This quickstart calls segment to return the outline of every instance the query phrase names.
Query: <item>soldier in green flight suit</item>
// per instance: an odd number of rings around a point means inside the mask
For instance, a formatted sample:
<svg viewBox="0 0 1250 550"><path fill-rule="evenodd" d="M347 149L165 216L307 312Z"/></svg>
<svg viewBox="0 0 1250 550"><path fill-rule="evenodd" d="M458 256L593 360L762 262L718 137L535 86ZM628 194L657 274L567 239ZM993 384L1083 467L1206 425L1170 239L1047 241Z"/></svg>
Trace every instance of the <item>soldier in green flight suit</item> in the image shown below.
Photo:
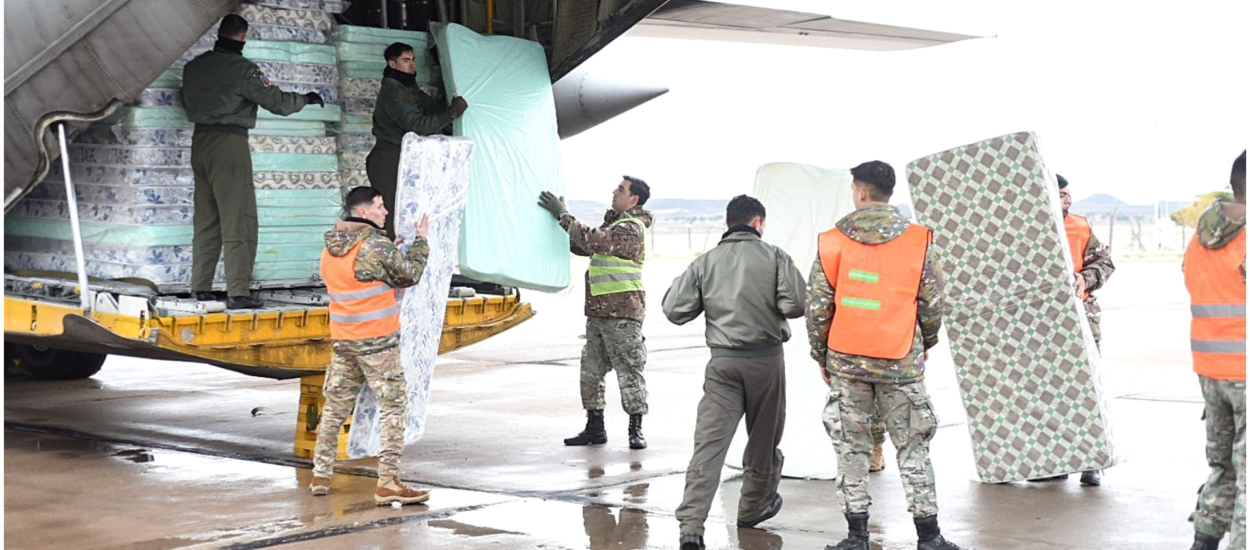
<svg viewBox="0 0 1250 550"><path fill-rule="evenodd" d="M304 94L286 92L270 84L257 65L242 55L249 23L240 15L228 14L222 20L214 49L196 57L184 69L182 100L188 119L195 124L192 141L191 160L195 184L193 258L191 288L198 301L216 300L211 291L217 263L224 248L227 285L227 309L261 308L263 301L251 295L250 286L258 239L258 219L248 138L249 129L255 128L258 105L281 116L292 115L311 103L324 106L324 100L315 91Z"/></svg>
<svg viewBox="0 0 1250 550"><path fill-rule="evenodd" d="M450 106L443 106L419 88L416 79L416 63L413 47L397 41L386 48L384 55L388 65L384 72L372 119L376 143L367 158L366 170L370 185L381 192L385 203L393 206L398 211L400 207L395 201L399 166L403 136L410 131L424 136L439 133L468 108L467 102L462 97L455 97ZM394 238L395 234L392 219L388 217L384 228L388 236Z"/></svg>

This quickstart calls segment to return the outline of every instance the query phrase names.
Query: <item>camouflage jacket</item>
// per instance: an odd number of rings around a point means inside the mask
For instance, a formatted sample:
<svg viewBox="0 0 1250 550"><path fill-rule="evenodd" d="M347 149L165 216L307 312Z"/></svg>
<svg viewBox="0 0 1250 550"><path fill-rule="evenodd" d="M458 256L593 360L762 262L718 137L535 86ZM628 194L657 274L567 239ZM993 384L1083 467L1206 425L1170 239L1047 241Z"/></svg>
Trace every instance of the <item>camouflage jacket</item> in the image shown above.
<svg viewBox="0 0 1250 550"><path fill-rule="evenodd" d="M330 255L340 257L346 255L359 243L363 241L354 266L356 279L361 282L383 281L393 288L404 288L416 285L423 275L430 249L427 240L417 236L405 255L383 232L363 223L338 221L334 229L325 233L326 248ZM356 356L372 354L397 345L400 339L397 332L386 336L356 341L336 340L332 342L335 353Z"/></svg>
<svg viewBox="0 0 1250 550"><path fill-rule="evenodd" d="M559 225L568 232L570 239L570 250L578 256L589 256L595 253L603 254L643 263L645 259L645 231L635 223L625 223L609 227L619 217L640 219L649 229L653 222L653 215L645 209L636 208L619 215L610 209L605 214L603 224L596 229L580 224L571 214L565 213L558 221ZM590 318L611 318L630 319L642 322L645 316L646 291L617 293L595 296L590 294L589 271L585 277L585 315Z"/></svg>
<svg viewBox="0 0 1250 550"><path fill-rule="evenodd" d="M286 116L296 113L306 106L307 100L303 94L286 92L275 86L262 74L257 64L236 52L219 47L200 55L187 64L183 72L182 99L187 119L196 124L231 125L246 128L255 128L258 105L275 114Z"/></svg>
<svg viewBox="0 0 1250 550"><path fill-rule="evenodd" d="M841 378L874 383L889 383L904 384L922 380L924 372L924 352L938 343L942 309L939 274L936 268L935 252L931 248L926 253L918 296L918 329L915 334L911 351L901 361L843 354L828 348L828 338L836 308L835 289L825 273L818 254L808 279L808 304L806 320L812 358ZM876 205L863 208L848 215L836 224L838 229L857 242L870 245L888 242L902 235L911 223L894 206Z"/></svg>
<svg viewBox="0 0 1250 550"><path fill-rule="evenodd" d="M1084 279L1088 295L1084 301L1085 308L1088 314L1097 316L1101 311L1093 292L1103 287L1115 269L1109 247L1100 241L1091 229L1090 236L1084 252L1083 267L1080 274Z"/></svg>
<svg viewBox="0 0 1250 550"><path fill-rule="evenodd" d="M1202 214L1199 219L1195 236L1197 243L1207 249L1218 249L1227 245L1245 229L1246 217L1230 218L1223 205L1225 201L1220 201L1215 203ZM1246 284L1246 260L1244 256L1239 270L1243 283Z"/></svg>

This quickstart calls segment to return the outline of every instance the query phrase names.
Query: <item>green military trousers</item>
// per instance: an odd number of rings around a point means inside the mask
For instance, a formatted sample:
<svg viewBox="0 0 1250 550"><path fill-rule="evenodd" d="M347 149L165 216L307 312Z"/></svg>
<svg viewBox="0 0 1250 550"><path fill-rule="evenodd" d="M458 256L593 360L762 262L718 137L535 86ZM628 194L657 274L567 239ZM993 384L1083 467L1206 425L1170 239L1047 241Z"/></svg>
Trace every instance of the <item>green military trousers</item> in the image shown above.
<svg viewBox="0 0 1250 550"><path fill-rule="evenodd" d="M786 414L784 354L761 357L712 357L705 370L704 394L698 406L694 437L694 450L687 470L683 500L675 512L682 533L703 534L706 519L720 485L722 468L730 445L740 422L745 418L748 440L743 456L743 479L737 514L738 521L751 521L761 516L776 494L781 478L784 456L778 447L784 431Z"/></svg>
<svg viewBox="0 0 1250 550"><path fill-rule="evenodd" d="M192 291L211 291L218 261L224 249L227 293L231 297L244 297L249 295L258 239L258 220L250 150L246 133L197 129L192 137L191 160L194 178L194 219L193 260L191 283Z"/></svg>
<svg viewBox="0 0 1250 550"><path fill-rule="evenodd" d="M398 212L398 205L395 204L399 166L401 155L401 149L388 143L378 141L366 158L366 169L370 185L381 193L386 207L392 213ZM395 238L394 221L395 215L388 215L384 227L388 237Z"/></svg>

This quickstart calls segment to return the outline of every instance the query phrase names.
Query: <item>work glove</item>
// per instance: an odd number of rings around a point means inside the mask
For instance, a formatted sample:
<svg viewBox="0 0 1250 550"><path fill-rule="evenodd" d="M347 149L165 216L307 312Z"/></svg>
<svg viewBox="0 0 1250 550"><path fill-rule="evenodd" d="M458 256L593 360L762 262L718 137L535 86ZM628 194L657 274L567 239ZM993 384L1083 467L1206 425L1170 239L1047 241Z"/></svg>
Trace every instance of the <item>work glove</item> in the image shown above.
<svg viewBox="0 0 1250 550"><path fill-rule="evenodd" d="M313 104L318 105L324 107L325 103L322 97L318 93L314 92L309 92L303 95L306 99L308 104Z"/></svg>
<svg viewBox="0 0 1250 550"><path fill-rule="evenodd" d="M548 211L558 220L564 215L569 213L563 197L559 197L547 191L543 191L540 195L538 205Z"/></svg>
<svg viewBox="0 0 1250 550"><path fill-rule="evenodd" d="M467 110L468 104L462 97L458 96L453 99L449 109L454 118L458 118Z"/></svg>

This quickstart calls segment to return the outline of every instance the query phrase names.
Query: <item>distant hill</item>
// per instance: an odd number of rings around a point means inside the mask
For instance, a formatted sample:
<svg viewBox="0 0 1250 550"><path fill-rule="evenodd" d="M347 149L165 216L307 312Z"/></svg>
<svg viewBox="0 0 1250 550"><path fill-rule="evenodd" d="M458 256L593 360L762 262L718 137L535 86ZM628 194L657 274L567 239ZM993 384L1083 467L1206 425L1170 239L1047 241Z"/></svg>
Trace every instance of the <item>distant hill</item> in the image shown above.
<svg viewBox="0 0 1250 550"><path fill-rule="evenodd" d="M1155 204L1141 205L1133 205L1108 194L1095 194L1072 205L1070 209L1071 212L1093 218L1109 218L1114 211L1117 219L1145 218L1154 219L1157 211L1164 217L1180 208L1187 206L1190 202L1182 201L1161 201Z"/></svg>
<svg viewBox="0 0 1250 550"><path fill-rule="evenodd" d="M728 203L728 199L653 199L644 207L655 215L658 223L683 223L695 221L723 221L725 214L725 209ZM596 224L601 223L606 210L610 208L609 204L592 201L573 200L568 203L570 212L582 222Z"/></svg>

